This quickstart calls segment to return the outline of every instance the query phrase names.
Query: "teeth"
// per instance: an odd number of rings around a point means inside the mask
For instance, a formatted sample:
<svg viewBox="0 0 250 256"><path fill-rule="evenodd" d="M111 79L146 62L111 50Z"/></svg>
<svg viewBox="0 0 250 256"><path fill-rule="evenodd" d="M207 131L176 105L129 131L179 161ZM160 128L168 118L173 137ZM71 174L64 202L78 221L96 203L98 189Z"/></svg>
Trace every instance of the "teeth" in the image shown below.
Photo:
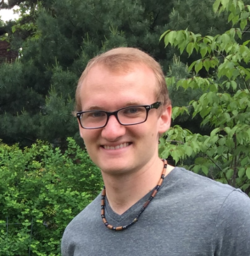
<svg viewBox="0 0 250 256"><path fill-rule="evenodd" d="M130 144L128 143L124 143L116 146L108 146L104 145L104 148L110 150L120 149L121 148L126 147Z"/></svg>

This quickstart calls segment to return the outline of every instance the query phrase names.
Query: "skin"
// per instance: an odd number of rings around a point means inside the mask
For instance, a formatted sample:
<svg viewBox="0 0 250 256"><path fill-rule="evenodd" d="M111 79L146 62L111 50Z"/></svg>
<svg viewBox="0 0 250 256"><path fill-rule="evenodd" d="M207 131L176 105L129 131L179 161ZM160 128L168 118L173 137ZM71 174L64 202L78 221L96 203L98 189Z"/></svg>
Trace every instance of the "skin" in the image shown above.
<svg viewBox="0 0 250 256"><path fill-rule="evenodd" d="M162 172L163 164L161 160L158 156L158 136L169 129L171 121L171 106L167 105L157 109L150 109L147 121L141 124L129 126L124 126L120 125L114 116L111 116L106 127L92 130L84 129L79 125L80 134L83 139L90 157L97 166L100 167L106 188L107 197L112 208L116 213L121 214L128 209L156 185ZM109 111L114 111L130 105L149 105L157 101L155 96L156 86L156 80L154 74L146 65L142 64L132 65L128 72L112 72L100 64L92 67L83 83L80 91L82 110L99 109ZM172 169L172 167L168 167L168 174Z"/></svg>

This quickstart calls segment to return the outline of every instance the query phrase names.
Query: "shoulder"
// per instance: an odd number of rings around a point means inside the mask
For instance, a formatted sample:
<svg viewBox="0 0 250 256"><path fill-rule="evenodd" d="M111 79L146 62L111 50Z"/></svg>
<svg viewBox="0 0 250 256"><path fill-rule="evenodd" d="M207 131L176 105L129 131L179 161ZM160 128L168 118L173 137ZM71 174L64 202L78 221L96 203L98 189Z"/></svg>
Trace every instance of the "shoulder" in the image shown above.
<svg viewBox="0 0 250 256"><path fill-rule="evenodd" d="M250 235L250 198L244 193L240 190L238 189L234 189L225 199L218 215L218 224L222 223L227 219L231 220L231 223L235 223L238 222L240 227L242 227L247 223L248 223L249 233Z"/></svg>
<svg viewBox="0 0 250 256"><path fill-rule="evenodd" d="M100 213L101 209L100 205L101 199L100 200L101 195L99 194L90 204L75 217L72 220L67 226L64 232L61 245L62 245L62 252L69 251L71 247L74 248L74 245L77 244L81 243L82 236L83 237L88 237L84 235L88 233L90 229L98 223L100 226ZM65 253L65 255L69 255L67 254ZM100 209L100 211L97 210Z"/></svg>
<svg viewBox="0 0 250 256"><path fill-rule="evenodd" d="M233 256L237 255L244 256L249 256L250 254L250 198L240 190L235 189L227 196L223 203L222 207L221 207L216 220L216 234L218 243L217 245L222 255L226 255Z"/></svg>
<svg viewBox="0 0 250 256"><path fill-rule="evenodd" d="M176 167L167 178L167 185L165 185L166 194L170 196L173 202L172 208L176 207L176 210L173 216L180 214L179 220L185 216L195 226L197 223L197 231L202 225L206 232L202 234L205 235L210 234L207 239L213 238L215 249L218 255L235 256L250 256L250 199L245 193L240 190L228 185L220 183L208 178L194 173L183 168Z"/></svg>
<svg viewBox="0 0 250 256"><path fill-rule="evenodd" d="M204 176L195 173L184 168L179 167L175 167L175 169L171 172L172 176L171 179L175 182L177 186L182 186L185 190L185 187L192 190L192 191L197 190L204 193L218 193L222 195L227 196L233 191L235 190L235 188L229 185L221 183Z"/></svg>
<svg viewBox="0 0 250 256"><path fill-rule="evenodd" d="M166 178L166 179L162 192L163 197L169 196L165 200L169 199L169 197L177 203L180 202L193 210L195 209L199 212L204 211L208 212L212 212L214 217L221 214L221 209L227 209L234 208L238 209L246 206L247 208L250 207L250 199L244 192L229 185L221 183L200 175L194 173L183 168L176 167Z"/></svg>

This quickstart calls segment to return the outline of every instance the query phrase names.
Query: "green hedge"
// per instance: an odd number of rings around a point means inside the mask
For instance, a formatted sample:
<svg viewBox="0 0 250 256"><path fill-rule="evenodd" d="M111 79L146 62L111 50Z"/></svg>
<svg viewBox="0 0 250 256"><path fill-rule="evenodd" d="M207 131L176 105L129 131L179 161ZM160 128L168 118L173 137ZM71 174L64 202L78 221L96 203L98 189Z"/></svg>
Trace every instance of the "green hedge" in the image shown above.
<svg viewBox="0 0 250 256"><path fill-rule="evenodd" d="M11 146L0 143L0 246L0 255L12 256L35 255L60 255L60 242L64 229L71 219L78 213L98 194L101 189L102 184L100 172L91 161L87 153L78 146L73 139L69 138L67 150L63 153L58 148L54 149L48 144L39 141L30 148L26 148L22 151L17 145Z"/></svg>

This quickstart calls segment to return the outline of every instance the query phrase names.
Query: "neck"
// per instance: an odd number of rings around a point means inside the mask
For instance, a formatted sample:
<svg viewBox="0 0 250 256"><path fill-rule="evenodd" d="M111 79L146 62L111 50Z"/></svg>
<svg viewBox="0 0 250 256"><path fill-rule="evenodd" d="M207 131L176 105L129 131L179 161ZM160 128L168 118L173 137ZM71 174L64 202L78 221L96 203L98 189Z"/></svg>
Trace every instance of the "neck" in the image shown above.
<svg viewBox="0 0 250 256"><path fill-rule="evenodd" d="M119 175L112 176L106 173L102 173L104 182L106 189L106 195L109 201L111 208L118 214L122 214L138 201L156 186L160 178L163 168L163 163L161 159L158 158L149 162L141 169L130 173ZM166 176L171 170L171 166L167 171Z"/></svg>

